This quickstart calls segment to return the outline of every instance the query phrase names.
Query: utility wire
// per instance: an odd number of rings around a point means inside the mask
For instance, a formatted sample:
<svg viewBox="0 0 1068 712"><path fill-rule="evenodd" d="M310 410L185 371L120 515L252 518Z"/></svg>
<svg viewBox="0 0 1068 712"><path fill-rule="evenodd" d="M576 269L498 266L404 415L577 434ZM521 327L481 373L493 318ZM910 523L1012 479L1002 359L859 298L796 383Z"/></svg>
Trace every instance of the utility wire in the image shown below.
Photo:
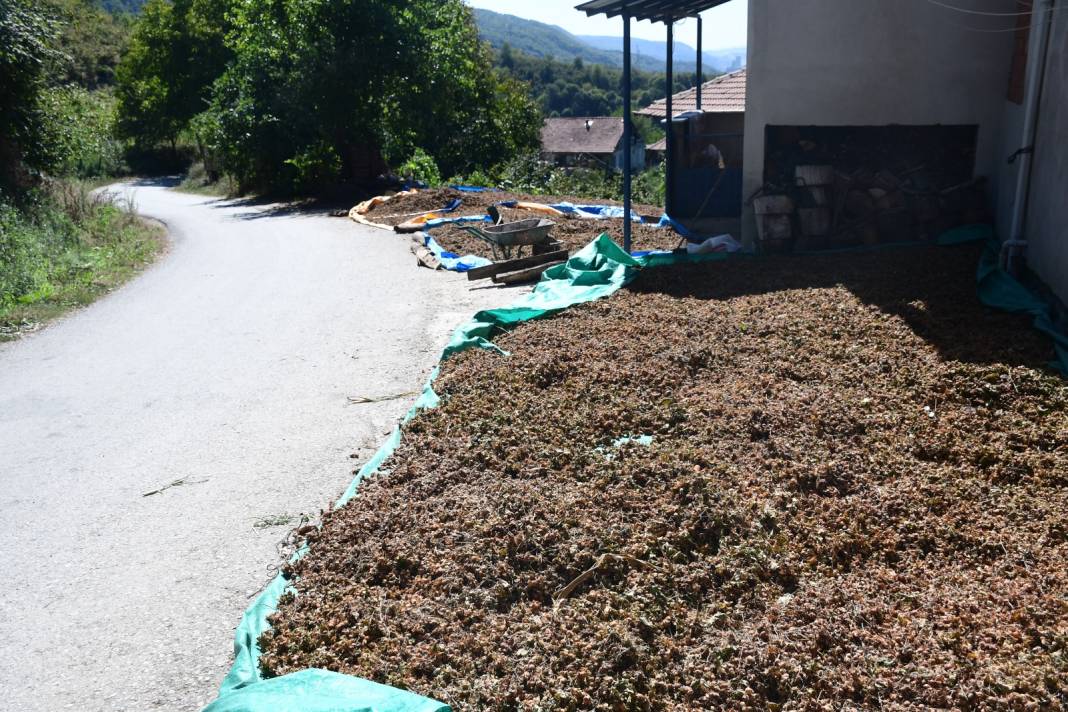
<svg viewBox="0 0 1068 712"><path fill-rule="evenodd" d="M965 14L998 17L1012 17L1029 16L1033 14L1033 9L1023 12L995 12L974 10L963 8L936 0L925 0L929 3L944 8Z"/></svg>
<svg viewBox="0 0 1068 712"><path fill-rule="evenodd" d="M964 14L994 17L1014 18L1023 17L1034 17L1035 9L1025 12L1009 13L991 12L971 10L952 5L935 0L924 0L928 3ZM990 34L996 34L1013 33L1030 30L1031 24L996 29L975 27L953 23L960 28L972 32ZM1051 16L1055 12L1068 9L1068 5L1054 5L1038 12L1045 12Z"/></svg>

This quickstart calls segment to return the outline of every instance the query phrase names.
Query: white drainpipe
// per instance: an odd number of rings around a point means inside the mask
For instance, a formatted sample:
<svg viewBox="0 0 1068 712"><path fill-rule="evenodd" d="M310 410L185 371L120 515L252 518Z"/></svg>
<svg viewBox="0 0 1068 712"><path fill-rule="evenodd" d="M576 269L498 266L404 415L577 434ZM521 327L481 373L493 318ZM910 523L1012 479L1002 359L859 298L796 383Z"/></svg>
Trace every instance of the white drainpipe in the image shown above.
<svg viewBox="0 0 1068 712"><path fill-rule="evenodd" d="M1017 156L1019 162L1011 224L1010 238L1002 244L1001 258L1002 266L1011 273L1018 271L1020 258L1024 256L1028 243L1026 236L1026 224L1030 184L1041 97L1049 48L1055 0L1034 0L1031 18L1031 28L1037 38L1033 46L1037 51L1029 55L1028 61L1029 65L1024 103L1025 111L1021 149Z"/></svg>

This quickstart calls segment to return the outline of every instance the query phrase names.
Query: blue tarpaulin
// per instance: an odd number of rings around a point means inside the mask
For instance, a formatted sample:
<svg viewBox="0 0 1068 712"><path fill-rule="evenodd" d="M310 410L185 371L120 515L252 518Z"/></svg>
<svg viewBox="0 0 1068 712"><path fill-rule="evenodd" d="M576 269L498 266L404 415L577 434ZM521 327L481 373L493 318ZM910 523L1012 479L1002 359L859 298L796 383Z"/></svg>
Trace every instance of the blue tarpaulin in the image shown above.
<svg viewBox="0 0 1068 712"><path fill-rule="evenodd" d="M444 269L459 272L466 272L476 268L492 264L491 260L476 255L459 255L446 251L429 234L425 233L424 244L437 258Z"/></svg>
<svg viewBox="0 0 1068 712"><path fill-rule="evenodd" d="M623 218L625 213L623 207L614 205L578 205L568 202L548 204L552 208L566 214L593 219L602 219ZM520 202L513 199L497 203L498 206L513 208ZM642 217L632 209L631 214L631 221L642 223Z"/></svg>

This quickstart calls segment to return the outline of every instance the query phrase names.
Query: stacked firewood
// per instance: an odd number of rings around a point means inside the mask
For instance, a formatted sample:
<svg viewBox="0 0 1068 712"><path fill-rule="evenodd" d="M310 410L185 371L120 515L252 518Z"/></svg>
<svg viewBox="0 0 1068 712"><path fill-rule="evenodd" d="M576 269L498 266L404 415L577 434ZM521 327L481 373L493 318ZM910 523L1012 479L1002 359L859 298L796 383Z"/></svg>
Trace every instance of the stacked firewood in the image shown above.
<svg viewBox="0 0 1068 712"><path fill-rule="evenodd" d="M796 166L794 189L787 191L793 205L791 246L795 251L932 240L953 227L990 220L985 177L948 185L941 185L922 164L900 172L862 168L849 172L826 165Z"/></svg>

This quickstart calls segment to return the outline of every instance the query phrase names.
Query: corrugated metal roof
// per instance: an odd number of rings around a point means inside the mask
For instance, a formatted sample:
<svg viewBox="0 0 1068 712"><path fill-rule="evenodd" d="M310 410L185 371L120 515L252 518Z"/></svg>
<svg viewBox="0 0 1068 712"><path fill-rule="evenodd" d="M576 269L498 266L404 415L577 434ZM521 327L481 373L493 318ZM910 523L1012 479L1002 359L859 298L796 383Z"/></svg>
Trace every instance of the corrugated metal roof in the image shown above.
<svg viewBox="0 0 1068 712"><path fill-rule="evenodd" d="M619 117L569 117L546 119L542 129L541 137L542 151L546 153L574 153L607 154L614 153L622 138L623 132L623 120Z"/></svg>
<svg viewBox="0 0 1068 712"><path fill-rule="evenodd" d="M657 22L665 22L692 16L725 3L730 0L592 0L576 6L578 10L586 12L588 16L603 14L609 17L622 15L625 9L633 19Z"/></svg>
<svg viewBox="0 0 1068 712"><path fill-rule="evenodd" d="M744 68L717 77L703 84L701 88L702 94L702 112L745 112L746 90L746 72ZM696 111L697 88L691 88L672 95L672 112L676 115L689 111ZM662 99L634 113L663 119L666 115L666 99Z"/></svg>

